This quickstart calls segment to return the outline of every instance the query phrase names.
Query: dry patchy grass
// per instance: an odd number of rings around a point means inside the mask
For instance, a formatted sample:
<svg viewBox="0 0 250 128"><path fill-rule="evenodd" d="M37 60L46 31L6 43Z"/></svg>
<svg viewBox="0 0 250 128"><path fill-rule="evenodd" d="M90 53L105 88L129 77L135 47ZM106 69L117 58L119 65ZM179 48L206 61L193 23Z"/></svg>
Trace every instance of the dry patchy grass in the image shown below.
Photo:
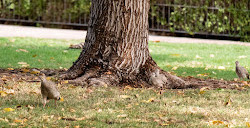
<svg viewBox="0 0 250 128"><path fill-rule="evenodd" d="M250 121L249 112L250 114L250 105L249 98L250 94L248 89L242 91L234 90L225 90L221 89L215 90L208 90L202 93L201 94L199 89L178 90L160 90L152 88L132 88L128 86L124 87L98 87L84 88L67 85L58 85L64 100L63 102L59 102L56 109L54 105L54 101L50 101L47 107L43 109L42 106L40 92L40 83L38 82L31 83L25 82L10 82L2 87L1 89L10 93L0 97L0 126L3 127L83 127L161 127L165 126L170 127L223 127L227 126L232 127L247 127Z"/></svg>

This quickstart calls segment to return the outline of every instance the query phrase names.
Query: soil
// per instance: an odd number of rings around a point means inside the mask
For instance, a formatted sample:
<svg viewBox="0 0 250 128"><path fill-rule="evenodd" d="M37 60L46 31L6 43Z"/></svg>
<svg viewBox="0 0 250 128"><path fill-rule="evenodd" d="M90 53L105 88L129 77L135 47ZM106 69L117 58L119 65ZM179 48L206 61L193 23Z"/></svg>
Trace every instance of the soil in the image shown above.
<svg viewBox="0 0 250 128"><path fill-rule="evenodd" d="M233 89L242 90L246 89L250 87L250 81L236 81L228 80L230 81L224 80L211 79L207 78L208 79L197 78L190 76L188 77L180 77L184 80L189 84L188 88L199 88L214 89ZM31 69L0 69L0 84L1 86L12 82L40 82L40 79L35 75L30 73ZM50 76L54 77L62 73L66 71L64 69L60 70L56 69L38 69L41 71L47 75L45 76Z"/></svg>

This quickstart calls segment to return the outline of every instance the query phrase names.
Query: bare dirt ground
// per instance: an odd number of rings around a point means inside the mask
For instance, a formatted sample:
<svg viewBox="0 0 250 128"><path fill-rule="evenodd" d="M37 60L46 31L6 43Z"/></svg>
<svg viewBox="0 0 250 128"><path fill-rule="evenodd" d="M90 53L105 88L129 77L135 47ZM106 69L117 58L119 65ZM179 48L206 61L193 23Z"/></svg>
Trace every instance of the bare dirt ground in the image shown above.
<svg viewBox="0 0 250 128"><path fill-rule="evenodd" d="M185 81L189 83L189 87L187 88L195 88L202 89L200 88L213 89L231 89L244 90L250 87L250 82L244 81L229 81L223 80L209 79L211 78L205 79L197 78L189 76L190 77L182 77ZM6 69L0 69L0 85L4 85L7 84L7 85L12 82L40 82L40 81L36 75L30 73L30 69ZM54 77L61 73L65 71L66 70L61 70L45 69L40 70L45 73L47 76L51 76Z"/></svg>

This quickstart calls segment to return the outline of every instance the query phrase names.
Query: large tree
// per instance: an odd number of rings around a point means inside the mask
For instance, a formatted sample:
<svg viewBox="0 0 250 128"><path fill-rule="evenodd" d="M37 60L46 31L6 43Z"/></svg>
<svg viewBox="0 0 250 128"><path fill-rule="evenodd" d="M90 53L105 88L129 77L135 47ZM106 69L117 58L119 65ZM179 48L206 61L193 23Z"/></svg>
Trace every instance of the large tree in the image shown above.
<svg viewBox="0 0 250 128"><path fill-rule="evenodd" d="M148 22L149 0L92 0L91 5L91 11L88 30L84 46L79 57L68 70L66 73L61 75L61 78L66 79L71 83L82 85L88 84L89 85L113 85L126 84L144 86L153 86L167 88L182 88L186 86L185 81L160 69L150 55L148 48Z"/></svg>

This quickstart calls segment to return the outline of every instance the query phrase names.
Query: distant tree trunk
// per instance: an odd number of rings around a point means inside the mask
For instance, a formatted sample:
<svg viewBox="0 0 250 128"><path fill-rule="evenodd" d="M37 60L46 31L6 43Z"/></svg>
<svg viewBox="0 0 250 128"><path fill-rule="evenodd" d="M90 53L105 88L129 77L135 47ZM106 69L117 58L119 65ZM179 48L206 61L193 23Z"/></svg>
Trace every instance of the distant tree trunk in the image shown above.
<svg viewBox="0 0 250 128"><path fill-rule="evenodd" d="M61 75L61 78L66 79L70 79L70 83L82 85L88 84L89 85L112 85L127 84L141 86L154 86L168 88L182 88L186 85L183 80L160 69L150 55L148 48L148 22L149 0L92 0L90 20L86 39L81 53L79 57L68 70L66 73Z"/></svg>

